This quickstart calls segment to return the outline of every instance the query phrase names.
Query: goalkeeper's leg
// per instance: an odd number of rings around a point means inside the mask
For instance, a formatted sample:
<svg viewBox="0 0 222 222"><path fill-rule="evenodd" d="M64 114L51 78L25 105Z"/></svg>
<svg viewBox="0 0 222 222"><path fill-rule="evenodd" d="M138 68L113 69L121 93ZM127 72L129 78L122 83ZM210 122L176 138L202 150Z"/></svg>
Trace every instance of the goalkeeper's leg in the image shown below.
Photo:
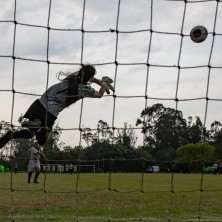
<svg viewBox="0 0 222 222"><path fill-rule="evenodd" d="M15 139L22 139L20 138L26 139L30 139L34 136L34 132L28 130L22 129L24 130L15 131L17 132L9 131L5 134L5 135L0 138L0 149L6 145L10 140Z"/></svg>
<svg viewBox="0 0 222 222"><path fill-rule="evenodd" d="M40 130L36 132L35 131L36 138L37 140L40 145L44 145L48 140L51 134L51 130L49 129L41 128L41 130Z"/></svg>

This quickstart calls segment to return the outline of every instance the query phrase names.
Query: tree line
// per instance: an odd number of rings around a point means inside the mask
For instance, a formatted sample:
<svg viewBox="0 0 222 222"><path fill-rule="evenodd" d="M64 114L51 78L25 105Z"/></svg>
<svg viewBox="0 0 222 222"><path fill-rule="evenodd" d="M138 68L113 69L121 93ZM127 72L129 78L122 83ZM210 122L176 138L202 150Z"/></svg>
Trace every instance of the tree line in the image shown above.
<svg viewBox="0 0 222 222"><path fill-rule="evenodd" d="M145 108L141 113L140 117L136 121L136 126L141 128L141 132L144 137L144 144L138 147L135 146L138 138L133 127L124 122L124 128L115 130L102 120L98 120L97 130L94 131L89 128L82 127L81 137L86 143L87 147L77 146L73 147L64 145L60 138L62 130L59 126L55 127L49 140L43 147L43 151L51 162L55 161L64 162L71 162L76 164L92 162L96 163L97 171L107 171L111 169L114 171L139 171L149 165L159 165L163 171L175 170L176 171L200 171L203 166L211 164L221 162L222 152L222 125L219 121L215 121L210 125L210 129L206 129L199 116L184 118L182 112L171 108L167 108L158 103ZM33 140L26 140L18 139L6 145L1 151L1 162L8 161L7 156L14 156L14 158L19 160L22 167L26 167L29 156L28 151L33 144ZM2 121L0 123L1 136L11 127L9 123Z"/></svg>

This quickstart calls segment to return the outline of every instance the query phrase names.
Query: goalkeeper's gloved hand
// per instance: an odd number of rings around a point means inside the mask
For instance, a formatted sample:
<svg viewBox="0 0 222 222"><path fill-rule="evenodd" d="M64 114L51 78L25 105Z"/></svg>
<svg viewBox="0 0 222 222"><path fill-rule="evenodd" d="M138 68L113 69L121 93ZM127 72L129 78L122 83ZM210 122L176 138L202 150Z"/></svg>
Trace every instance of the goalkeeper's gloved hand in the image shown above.
<svg viewBox="0 0 222 222"><path fill-rule="evenodd" d="M114 93L115 91L115 90L113 86L110 84L113 83L113 80L107 76L103 76L105 77L102 77L102 82L103 82L107 83L108 87L110 88L108 89L106 89L106 93L109 94L110 94L110 92L109 89L112 90Z"/></svg>

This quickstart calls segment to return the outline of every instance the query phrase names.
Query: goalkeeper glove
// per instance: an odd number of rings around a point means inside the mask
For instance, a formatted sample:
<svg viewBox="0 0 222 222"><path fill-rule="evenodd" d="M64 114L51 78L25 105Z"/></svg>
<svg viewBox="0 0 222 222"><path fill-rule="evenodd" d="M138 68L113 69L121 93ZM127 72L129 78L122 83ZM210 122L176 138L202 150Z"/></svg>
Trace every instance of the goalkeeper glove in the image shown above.
<svg viewBox="0 0 222 222"><path fill-rule="evenodd" d="M105 77L102 77L102 82L103 82L107 83L108 87L110 88L108 89L106 89L106 93L109 94L110 94L110 92L109 89L112 90L114 93L115 91L115 90L113 86L110 84L113 83L113 80L107 76L103 76Z"/></svg>

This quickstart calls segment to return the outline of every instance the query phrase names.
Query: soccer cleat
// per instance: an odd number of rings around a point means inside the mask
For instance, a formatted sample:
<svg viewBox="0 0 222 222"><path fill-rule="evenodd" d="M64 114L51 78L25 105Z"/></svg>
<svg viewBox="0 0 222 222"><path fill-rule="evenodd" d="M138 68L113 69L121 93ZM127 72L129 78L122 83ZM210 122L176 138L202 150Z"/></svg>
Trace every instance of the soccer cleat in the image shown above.
<svg viewBox="0 0 222 222"><path fill-rule="evenodd" d="M11 139L12 135L12 131L8 131L5 135L0 138L0 149L4 147L12 138Z"/></svg>
<svg viewBox="0 0 222 222"><path fill-rule="evenodd" d="M29 120L22 122L21 126L24 127L40 127L41 125L41 120L37 119L36 119L32 121Z"/></svg>
<svg viewBox="0 0 222 222"><path fill-rule="evenodd" d="M38 184L39 182L37 180L34 180L33 184L34 183Z"/></svg>

